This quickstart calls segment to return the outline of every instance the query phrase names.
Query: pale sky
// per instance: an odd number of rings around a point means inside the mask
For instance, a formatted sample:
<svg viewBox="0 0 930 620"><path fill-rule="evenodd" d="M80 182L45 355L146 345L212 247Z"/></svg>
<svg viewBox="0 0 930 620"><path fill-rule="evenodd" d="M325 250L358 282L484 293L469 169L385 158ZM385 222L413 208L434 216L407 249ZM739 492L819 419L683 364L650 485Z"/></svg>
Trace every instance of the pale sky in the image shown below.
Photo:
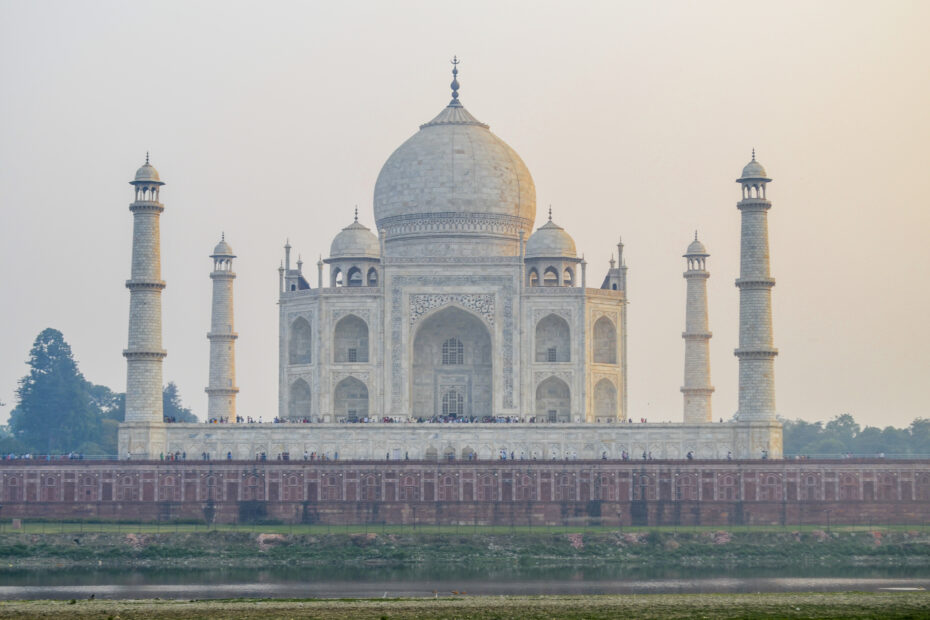
<svg viewBox="0 0 930 620"><path fill-rule="evenodd" d="M548 204L587 258L589 285L598 286L621 235L629 268L629 414L655 421L682 420L684 252L696 228L711 253L709 291L714 416L729 418L736 409L739 223L737 179L753 148L774 181L769 187L776 360L777 409L781 417L823 421L848 411L862 424L903 426L930 413L927 396L930 373L930 2L506 2L137 2L0 0L0 401L0 421L7 419L32 341L45 326L62 330L88 379L123 392L128 321L132 178L148 150L164 182L162 232L165 381L176 381L186 404L205 419L212 250L222 231L236 252L239 413L269 419L277 413L277 269L286 237L303 256L316 287L315 262L359 205L360 221L373 229L372 194L378 171L392 151L449 103L450 58L458 54L463 105L523 156L537 188L537 225L544 223Z"/></svg>

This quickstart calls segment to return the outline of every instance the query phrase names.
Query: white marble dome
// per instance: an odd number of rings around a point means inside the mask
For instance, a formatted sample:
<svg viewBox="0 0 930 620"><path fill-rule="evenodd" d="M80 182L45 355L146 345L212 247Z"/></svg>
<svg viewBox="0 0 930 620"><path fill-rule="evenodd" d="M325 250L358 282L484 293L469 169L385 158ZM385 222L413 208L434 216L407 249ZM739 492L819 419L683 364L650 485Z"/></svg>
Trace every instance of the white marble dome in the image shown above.
<svg viewBox="0 0 930 620"><path fill-rule="evenodd" d="M161 183L159 175L157 171L147 160L146 163L137 170L134 180L135 183Z"/></svg>
<svg viewBox="0 0 930 620"><path fill-rule="evenodd" d="M456 99L442 112L394 151L380 171L374 191L374 213L378 228L385 233L386 243L401 238L433 233L443 235L481 237L494 236L517 240L520 231L529 231L535 218L535 187L529 170L516 152L468 112Z"/></svg>
<svg viewBox="0 0 930 620"><path fill-rule="evenodd" d="M377 259L380 255L380 244L378 239L370 229L361 224L356 220L337 234L331 243L330 258L361 258L368 257Z"/></svg>
<svg viewBox="0 0 930 620"><path fill-rule="evenodd" d="M215 247L212 256L234 256L233 250L230 245L226 242L224 236L219 243Z"/></svg>
<svg viewBox="0 0 930 620"><path fill-rule="evenodd" d="M575 244L571 236L561 227L549 220L546 224L533 233L527 241L525 252L525 258L556 258L561 257L576 258L577 254Z"/></svg>
<svg viewBox="0 0 930 620"><path fill-rule="evenodd" d="M685 256L709 256L705 247L697 238L695 234L695 239L690 243L687 249Z"/></svg>
<svg viewBox="0 0 930 620"><path fill-rule="evenodd" d="M765 168L756 160L754 150L753 153L752 160L743 168L741 176L739 180L752 179L768 180L767 174Z"/></svg>

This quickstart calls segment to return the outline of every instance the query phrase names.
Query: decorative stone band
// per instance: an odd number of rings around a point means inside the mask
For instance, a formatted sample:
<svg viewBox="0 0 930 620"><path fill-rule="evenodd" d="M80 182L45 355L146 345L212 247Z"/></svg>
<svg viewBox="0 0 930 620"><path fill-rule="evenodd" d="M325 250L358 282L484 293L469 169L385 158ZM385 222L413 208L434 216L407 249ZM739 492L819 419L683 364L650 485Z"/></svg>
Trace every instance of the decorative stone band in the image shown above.
<svg viewBox="0 0 930 620"><path fill-rule="evenodd" d="M412 294L410 298L410 325L414 324L417 320L432 309L452 304L459 305L479 315L490 325L494 324L495 301L493 294Z"/></svg>
<svg viewBox="0 0 930 620"><path fill-rule="evenodd" d="M740 288L754 288L758 289L765 288L771 288L775 286L775 278L739 278L735 280L735 285Z"/></svg>
<svg viewBox="0 0 930 620"><path fill-rule="evenodd" d="M212 279L235 279L236 275L234 272L228 271L214 271L216 272L211 272L210 277Z"/></svg>
<svg viewBox="0 0 930 620"><path fill-rule="evenodd" d="M754 358L758 359L767 358L773 358L778 355L778 349L773 347L764 347L766 348L743 349L735 349L734 354L740 358Z"/></svg>
<svg viewBox="0 0 930 620"><path fill-rule="evenodd" d="M744 211L765 211L770 209L772 205L771 201L764 199L758 199L754 198L752 199L746 199L737 203L737 208Z"/></svg>
<svg viewBox="0 0 930 620"><path fill-rule="evenodd" d="M521 231L526 232L532 230L532 222L524 218L506 215L486 213L437 212L436 213L392 216L377 221L377 226L387 239L439 234L480 234L492 236L518 237Z"/></svg>
<svg viewBox="0 0 930 620"><path fill-rule="evenodd" d="M438 256L436 257L384 257L381 262L386 265L415 264L431 265L440 263L457 264L507 265L515 265L524 263L520 256Z"/></svg>
<svg viewBox="0 0 930 620"><path fill-rule="evenodd" d="M686 339L710 339L712 336L712 332L682 332L682 337Z"/></svg>
<svg viewBox="0 0 930 620"><path fill-rule="evenodd" d="M212 395L227 395L231 396L237 394L240 390L236 387L230 387L220 388L209 387L205 388L205 393Z"/></svg>
<svg viewBox="0 0 930 620"><path fill-rule="evenodd" d="M624 300L625 305L626 304L625 297L625 292L617 290L605 289L596 289L589 288L583 289L584 295L588 297L601 297ZM582 290L582 289L567 288L566 290ZM538 290L530 288L525 290ZM545 288L544 286L539 288Z"/></svg>
<svg viewBox="0 0 930 620"><path fill-rule="evenodd" d="M131 290L146 289L152 289L161 290L166 287L165 281L150 281L130 280L126 280L125 287Z"/></svg>
<svg viewBox="0 0 930 620"><path fill-rule="evenodd" d="M166 350L123 350L123 356L128 360L161 360L165 358L167 354Z"/></svg>
<svg viewBox="0 0 930 620"><path fill-rule="evenodd" d="M711 387L683 387L679 389L683 393L706 394L710 394L715 392L715 388Z"/></svg>
<svg viewBox="0 0 930 620"><path fill-rule="evenodd" d="M208 332L207 335L208 339L215 340L234 340L238 338L238 332Z"/></svg>
<svg viewBox="0 0 930 620"><path fill-rule="evenodd" d="M710 273L704 270L690 270L683 273L683 278L703 279L707 279L710 277Z"/></svg>
<svg viewBox="0 0 930 620"><path fill-rule="evenodd" d="M129 209L132 213L141 212L150 212L159 213L163 212L165 207L160 203L152 201L138 201L130 204Z"/></svg>
<svg viewBox="0 0 930 620"><path fill-rule="evenodd" d="M591 292L591 289L586 290L579 287L555 286L538 286L532 287L528 286L524 290L525 295L556 296L571 296L569 297L582 296Z"/></svg>

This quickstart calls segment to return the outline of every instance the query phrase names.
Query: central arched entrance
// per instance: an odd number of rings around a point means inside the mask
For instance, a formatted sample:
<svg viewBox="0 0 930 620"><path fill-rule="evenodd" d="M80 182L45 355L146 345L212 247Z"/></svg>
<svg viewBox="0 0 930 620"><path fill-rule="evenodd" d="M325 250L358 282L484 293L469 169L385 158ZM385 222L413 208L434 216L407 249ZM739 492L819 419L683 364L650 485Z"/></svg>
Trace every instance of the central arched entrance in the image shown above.
<svg viewBox="0 0 930 620"><path fill-rule="evenodd" d="M412 362L411 397L412 415L417 418L430 418L435 416L474 417L481 418L492 414L492 348L490 332L482 321L474 315L457 307L448 307L432 314L420 323L413 342Z"/></svg>

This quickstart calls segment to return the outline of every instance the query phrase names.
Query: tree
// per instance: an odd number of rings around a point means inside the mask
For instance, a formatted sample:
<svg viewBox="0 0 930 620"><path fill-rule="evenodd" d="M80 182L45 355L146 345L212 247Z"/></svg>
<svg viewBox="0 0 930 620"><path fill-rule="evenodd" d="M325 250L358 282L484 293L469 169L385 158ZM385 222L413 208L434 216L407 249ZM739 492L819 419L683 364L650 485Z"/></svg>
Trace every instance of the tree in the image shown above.
<svg viewBox="0 0 930 620"><path fill-rule="evenodd" d="M930 419L924 418L917 418L911 424L909 428L909 435L910 453L914 455L926 455L930 454Z"/></svg>
<svg viewBox="0 0 930 620"><path fill-rule="evenodd" d="M55 453L68 451L85 442L96 440L100 427L85 380L73 358L71 349L60 331L48 327L38 335L30 351L28 363L31 371L20 380L17 392L18 404L11 413L9 426L14 436L28 450L44 453Z"/></svg>
<svg viewBox="0 0 930 620"><path fill-rule="evenodd" d="M827 437L831 438L843 443L846 447L848 452L852 450L854 440L860 431L860 426L855 421L852 415L848 413L845 413L836 417L825 425L824 429Z"/></svg>
<svg viewBox="0 0 930 620"><path fill-rule="evenodd" d="M193 414L190 408L184 407L181 401L178 388L174 382L170 382L163 388L163 414L166 419L172 419L177 422L185 422L194 423L198 422L197 416Z"/></svg>
<svg viewBox="0 0 930 620"><path fill-rule="evenodd" d="M813 423L802 420L784 421L783 428L783 436L784 452L791 454L808 454L807 446L823 439L823 428L822 423L818 421Z"/></svg>

